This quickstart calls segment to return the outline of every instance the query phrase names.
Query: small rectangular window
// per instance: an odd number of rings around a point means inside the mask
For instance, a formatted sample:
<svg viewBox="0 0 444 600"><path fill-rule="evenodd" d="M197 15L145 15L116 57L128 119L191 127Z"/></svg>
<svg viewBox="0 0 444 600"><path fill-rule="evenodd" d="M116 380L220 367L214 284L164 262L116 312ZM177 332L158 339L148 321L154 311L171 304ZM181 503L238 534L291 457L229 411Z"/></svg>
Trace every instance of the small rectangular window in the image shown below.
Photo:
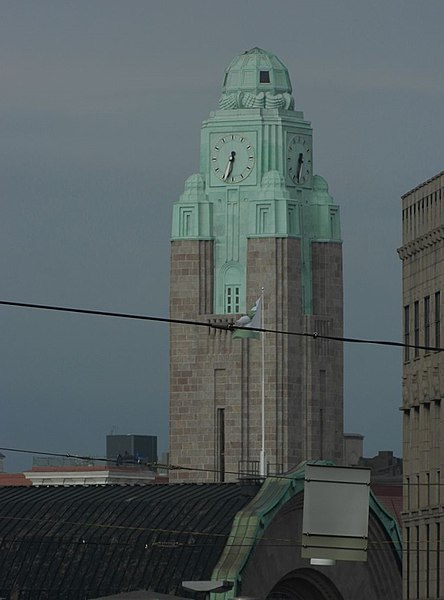
<svg viewBox="0 0 444 600"><path fill-rule="evenodd" d="M430 347L430 296L426 296L424 299L424 344L426 347ZM430 351L426 350L426 354Z"/></svg>
<svg viewBox="0 0 444 600"><path fill-rule="evenodd" d="M419 474L417 475L416 476L416 491L415 489L416 495L416 510L419 510L421 506L420 500L421 500L420 480L420 478Z"/></svg>
<svg viewBox="0 0 444 600"><path fill-rule="evenodd" d="M404 360L405 362L409 361L410 357L410 348L408 347L410 343L410 306L408 305L404 307L404 342L405 346L404 351Z"/></svg>
<svg viewBox="0 0 444 600"><path fill-rule="evenodd" d="M419 301L415 301L414 306L414 347L415 345L414 354L415 358L419 356L419 347L418 349L419 343Z"/></svg>
<svg viewBox="0 0 444 600"><path fill-rule="evenodd" d="M436 523L436 555L435 553L436 561L436 597L439 598L441 590L440 584L441 576L441 556L440 558L441 550L441 540L440 536L441 532L440 527L440 523Z"/></svg>
<svg viewBox="0 0 444 600"><path fill-rule="evenodd" d="M419 526L415 526L416 534L416 598L419 599L420 597L420 530Z"/></svg>
<svg viewBox="0 0 444 600"><path fill-rule="evenodd" d="M269 71L260 71L260 83L270 83L270 76Z"/></svg>
<svg viewBox="0 0 444 600"><path fill-rule="evenodd" d="M426 561L426 598L430 598L430 525L426 523L426 557L425 555Z"/></svg>
<svg viewBox="0 0 444 600"><path fill-rule="evenodd" d="M238 313L240 309L240 286L226 286L225 293L225 313L228 314Z"/></svg>
<svg viewBox="0 0 444 600"><path fill-rule="evenodd" d="M228 313L232 313L233 300L232 299L232 288L230 287L228 287L226 291L226 312Z"/></svg>
<svg viewBox="0 0 444 600"><path fill-rule="evenodd" d="M440 306L440 293L439 291L435 293L435 348L439 348L441 343L440 340L440 311L441 313Z"/></svg>
<svg viewBox="0 0 444 600"><path fill-rule="evenodd" d="M406 568L406 591L407 593L406 596L408 600L410 597L410 579L411 563L410 558L411 554L410 541L410 528L406 526L406 562L405 560Z"/></svg>
<svg viewBox="0 0 444 600"><path fill-rule="evenodd" d="M217 408L217 421L216 425L217 431L217 466L218 476L219 482L225 482L225 408Z"/></svg>

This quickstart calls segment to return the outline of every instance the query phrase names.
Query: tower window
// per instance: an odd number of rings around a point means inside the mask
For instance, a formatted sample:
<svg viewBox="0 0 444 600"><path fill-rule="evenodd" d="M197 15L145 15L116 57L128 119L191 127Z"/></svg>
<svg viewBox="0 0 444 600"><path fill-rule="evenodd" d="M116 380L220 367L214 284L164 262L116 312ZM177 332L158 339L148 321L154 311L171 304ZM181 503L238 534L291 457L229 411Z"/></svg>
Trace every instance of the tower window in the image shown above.
<svg viewBox="0 0 444 600"><path fill-rule="evenodd" d="M270 76L269 71L260 71L259 75L259 79L260 83L270 83Z"/></svg>
<svg viewBox="0 0 444 600"><path fill-rule="evenodd" d="M225 313L228 314L238 313L240 309L240 286L226 286L225 293Z"/></svg>

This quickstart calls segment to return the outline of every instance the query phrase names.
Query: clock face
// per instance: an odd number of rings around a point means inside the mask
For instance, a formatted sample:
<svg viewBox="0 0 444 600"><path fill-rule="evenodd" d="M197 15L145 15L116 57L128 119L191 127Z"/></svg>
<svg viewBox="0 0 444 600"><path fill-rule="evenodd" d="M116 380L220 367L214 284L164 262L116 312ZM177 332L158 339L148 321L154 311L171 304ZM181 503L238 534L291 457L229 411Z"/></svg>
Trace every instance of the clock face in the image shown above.
<svg viewBox="0 0 444 600"><path fill-rule="evenodd" d="M244 135L236 133L235 134L227 133L220 138L213 146L211 152L211 161L212 169L216 176L222 181L228 184L239 183L243 181L250 175L254 168L255 164L255 153L253 145Z"/></svg>
<svg viewBox="0 0 444 600"><path fill-rule="evenodd" d="M311 150L309 140L301 135L295 135L290 140L287 150L287 172L292 182L297 185L302 185L308 183L311 177L312 163Z"/></svg>

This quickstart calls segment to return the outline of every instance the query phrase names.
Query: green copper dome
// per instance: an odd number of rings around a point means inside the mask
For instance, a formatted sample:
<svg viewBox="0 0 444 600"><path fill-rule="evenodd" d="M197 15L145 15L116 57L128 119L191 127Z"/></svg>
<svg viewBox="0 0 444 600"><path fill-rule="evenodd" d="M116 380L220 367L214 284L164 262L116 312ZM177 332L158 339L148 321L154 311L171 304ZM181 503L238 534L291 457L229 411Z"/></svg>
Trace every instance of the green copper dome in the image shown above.
<svg viewBox="0 0 444 600"><path fill-rule="evenodd" d="M225 73L223 92L230 93L240 91L255 93L271 91L275 94L288 92L291 93L292 89L287 69L283 64L276 56L256 47L234 58Z"/></svg>
<svg viewBox="0 0 444 600"><path fill-rule="evenodd" d="M254 108L277 108L292 109L295 104L291 95L292 88L287 69L281 61L274 55L262 49L255 47L234 58L225 72L222 96L219 103L221 109Z"/></svg>

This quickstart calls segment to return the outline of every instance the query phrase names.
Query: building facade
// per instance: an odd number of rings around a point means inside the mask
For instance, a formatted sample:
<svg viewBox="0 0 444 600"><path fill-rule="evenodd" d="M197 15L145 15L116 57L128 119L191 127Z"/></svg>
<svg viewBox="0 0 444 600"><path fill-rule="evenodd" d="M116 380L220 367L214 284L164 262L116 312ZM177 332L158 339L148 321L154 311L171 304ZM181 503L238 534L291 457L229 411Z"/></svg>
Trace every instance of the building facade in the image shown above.
<svg viewBox="0 0 444 600"><path fill-rule="evenodd" d="M441 318L444 289L444 171L404 195L402 199L402 246L398 251L402 263L404 351L403 382L403 405L404 515L404 598L444 598L444 587L444 416L441 401L444 395L444 353L434 350L443 346Z"/></svg>
<svg viewBox="0 0 444 600"><path fill-rule="evenodd" d="M263 356L261 342L253 339L233 339L230 327L262 296L263 328L274 331L339 336L343 333L342 268L342 247L338 206L333 203L325 179L314 174L313 129L300 110L295 110L288 70L277 57L257 47L234 58L225 73L219 107L202 123L199 172L187 179L184 192L173 208L171 254L170 315L173 320L198 321L201 326L173 323L170 330L170 462L190 469L171 473L173 478L222 481L257 472L262 441L262 395L264 399L265 438L268 472L284 472L305 459L331 459L341 464L343 455L343 356L341 344L321 337L265 333Z"/></svg>

